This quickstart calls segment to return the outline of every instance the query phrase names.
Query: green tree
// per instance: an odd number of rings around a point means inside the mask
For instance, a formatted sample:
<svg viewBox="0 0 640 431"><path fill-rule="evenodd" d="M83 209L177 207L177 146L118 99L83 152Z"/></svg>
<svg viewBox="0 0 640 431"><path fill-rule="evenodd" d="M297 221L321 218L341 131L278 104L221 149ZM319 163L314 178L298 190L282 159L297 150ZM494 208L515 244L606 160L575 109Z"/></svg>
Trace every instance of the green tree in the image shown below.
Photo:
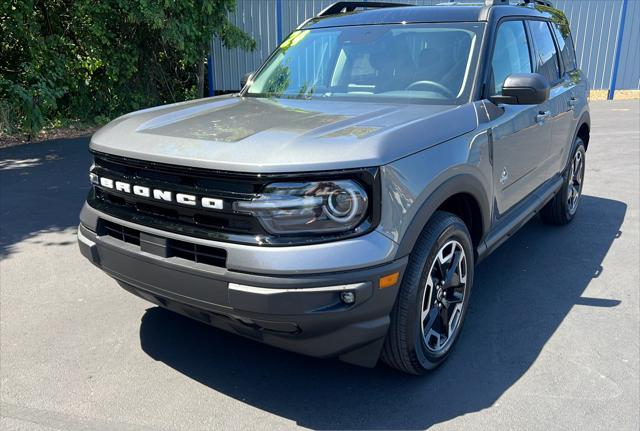
<svg viewBox="0 0 640 431"><path fill-rule="evenodd" d="M234 0L11 0L0 4L0 112L5 132L35 133L47 124L60 119L76 119L84 121L102 121L128 111L150 106L188 99L202 95L205 60L212 34L221 39L226 46L253 50L256 42L227 19L228 13L236 9Z"/></svg>

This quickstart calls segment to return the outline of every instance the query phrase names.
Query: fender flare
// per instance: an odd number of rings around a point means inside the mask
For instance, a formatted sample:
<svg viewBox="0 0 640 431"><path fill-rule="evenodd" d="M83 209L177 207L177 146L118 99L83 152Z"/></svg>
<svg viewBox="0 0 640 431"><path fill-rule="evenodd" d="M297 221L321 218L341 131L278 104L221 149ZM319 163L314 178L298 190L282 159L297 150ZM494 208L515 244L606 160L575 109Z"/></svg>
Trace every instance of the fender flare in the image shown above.
<svg viewBox="0 0 640 431"><path fill-rule="evenodd" d="M573 138L570 145L571 145L570 150L567 154L564 167L561 173L563 176L566 175L566 172L569 167L571 159L576 149L576 140L578 136L578 132L583 125L587 125L587 126L591 131L590 115L589 111L584 111L577 122L577 126L574 131ZM588 142L585 142L585 152L588 148Z"/></svg>
<svg viewBox="0 0 640 431"><path fill-rule="evenodd" d="M399 244L398 255L399 257L407 255L413 250L415 244L426 225L432 216L441 205L449 198L457 194L467 194L474 198L479 208L482 220L482 232L480 244L484 236L489 230L491 222L491 203L490 198L487 193L480 180L470 174L458 174L442 182L426 199L421 205L404 234Z"/></svg>
<svg viewBox="0 0 640 431"><path fill-rule="evenodd" d="M586 112L583 112L579 119L577 123L577 126L574 132L572 144L572 152L573 152L575 145L575 141L577 137L579 131L582 126L586 124L589 129L590 132L591 130L590 115L589 111L584 111Z"/></svg>

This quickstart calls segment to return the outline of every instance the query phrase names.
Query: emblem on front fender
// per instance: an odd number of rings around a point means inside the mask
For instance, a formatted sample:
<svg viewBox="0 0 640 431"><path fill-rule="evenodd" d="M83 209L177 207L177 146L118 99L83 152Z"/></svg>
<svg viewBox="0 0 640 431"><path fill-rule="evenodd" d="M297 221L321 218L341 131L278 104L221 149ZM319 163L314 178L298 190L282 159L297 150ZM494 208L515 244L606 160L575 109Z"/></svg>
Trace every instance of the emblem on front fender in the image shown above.
<svg viewBox="0 0 640 431"><path fill-rule="evenodd" d="M506 167L504 167L500 176L500 180L499 178L500 184L504 184L507 181L508 177L508 172Z"/></svg>

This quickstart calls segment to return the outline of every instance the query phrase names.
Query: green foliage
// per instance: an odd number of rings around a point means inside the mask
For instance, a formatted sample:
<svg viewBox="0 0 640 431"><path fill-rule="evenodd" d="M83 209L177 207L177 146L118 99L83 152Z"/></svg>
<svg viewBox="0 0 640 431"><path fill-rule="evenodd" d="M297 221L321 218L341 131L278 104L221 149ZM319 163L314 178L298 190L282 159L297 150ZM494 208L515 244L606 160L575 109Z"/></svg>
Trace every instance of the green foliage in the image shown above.
<svg viewBox="0 0 640 431"><path fill-rule="evenodd" d="M290 84L291 78L291 72L289 66L284 64L279 64L275 69L267 81L264 86L264 92L272 96L277 97L283 94Z"/></svg>
<svg viewBox="0 0 640 431"><path fill-rule="evenodd" d="M196 97L198 68L205 59L212 33L220 38L227 47L239 47L250 50L255 49L255 41L227 20L227 14L235 8L235 0L6 0L0 3L0 126L5 133L34 133L61 119L76 119L82 121L102 121L132 110Z"/></svg>
<svg viewBox="0 0 640 431"><path fill-rule="evenodd" d="M536 5L536 9L543 12L550 14L551 18L558 26L560 30L562 35L565 39L569 37L570 33L570 25L568 20L565 14L561 10L546 6L542 5Z"/></svg>

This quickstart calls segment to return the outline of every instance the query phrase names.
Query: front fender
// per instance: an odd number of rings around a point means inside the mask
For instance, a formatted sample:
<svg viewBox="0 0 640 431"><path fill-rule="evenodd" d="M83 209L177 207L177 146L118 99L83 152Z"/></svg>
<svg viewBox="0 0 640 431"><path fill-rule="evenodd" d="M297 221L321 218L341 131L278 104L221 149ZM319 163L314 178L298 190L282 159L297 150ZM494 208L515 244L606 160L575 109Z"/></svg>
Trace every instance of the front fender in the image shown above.
<svg viewBox="0 0 640 431"><path fill-rule="evenodd" d="M463 193L471 196L479 206L482 217L483 232L487 232L489 228L490 218L490 200L480 182L475 176L468 174L462 174L448 179L442 184L425 200L417 211L415 216L408 226L399 245L398 254L403 255L409 254L413 248L419 236L429 220L441 205L450 197L456 194Z"/></svg>
<svg viewBox="0 0 640 431"><path fill-rule="evenodd" d="M388 236L399 244L396 258L408 255L426 224L436 210L451 196L462 193L467 194L475 200L482 217L482 234L487 233L491 222L492 170L490 155L489 142L485 130L473 135L466 135L432 148L383 166L381 170L382 188L382 209L381 222L377 230Z"/></svg>

